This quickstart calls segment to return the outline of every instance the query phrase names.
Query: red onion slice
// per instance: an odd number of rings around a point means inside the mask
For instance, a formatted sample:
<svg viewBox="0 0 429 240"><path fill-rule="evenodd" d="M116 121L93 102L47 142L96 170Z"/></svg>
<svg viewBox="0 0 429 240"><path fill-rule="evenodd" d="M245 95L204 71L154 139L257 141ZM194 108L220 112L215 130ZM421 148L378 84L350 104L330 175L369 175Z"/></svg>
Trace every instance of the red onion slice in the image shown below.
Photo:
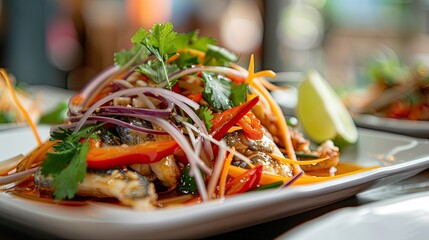
<svg viewBox="0 0 429 240"><path fill-rule="evenodd" d="M171 114L172 109L156 109L138 108L134 107L114 106L105 106L101 107L97 111L97 115L101 115L108 114L112 115L113 114L119 115L124 114L133 114L145 116L149 116L165 118L170 116Z"/></svg>
<svg viewBox="0 0 429 240"><path fill-rule="evenodd" d="M168 133L167 132L154 129L146 128L138 126L119 120L114 118L97 116L91 116L93 117L89 117L88 120L93 120L101 122L106 122L110 123L124 127L138 131L150 134L161 135L168 135Z"/></svg>
<svg viewBox="0 0 429 240"><path fill-rule="evenodd" d="M15 173L5 176L0 176L0 185L4 185L7 184L20 180L20 179L28 177L32 174L37 171L38 167L37 167L27 170Z"/></svg>

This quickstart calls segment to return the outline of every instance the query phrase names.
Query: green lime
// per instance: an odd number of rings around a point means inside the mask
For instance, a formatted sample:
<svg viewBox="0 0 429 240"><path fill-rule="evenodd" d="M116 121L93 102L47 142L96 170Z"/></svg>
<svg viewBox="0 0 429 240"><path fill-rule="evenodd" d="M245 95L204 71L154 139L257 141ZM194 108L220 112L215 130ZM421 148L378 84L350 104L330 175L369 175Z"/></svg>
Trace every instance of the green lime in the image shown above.
<svg viewBox="0 0 429 240"><path fill-rule="evenodd" d="M357 128L349 112L339 97L330 85L323 78L317 71L310 71L300 85L298 91L298 98L296 112L302 128L307 136L316 143L321 143L329 139L330 139L338 146L343 146L356 143L358 139L358 133Z"/></svg>

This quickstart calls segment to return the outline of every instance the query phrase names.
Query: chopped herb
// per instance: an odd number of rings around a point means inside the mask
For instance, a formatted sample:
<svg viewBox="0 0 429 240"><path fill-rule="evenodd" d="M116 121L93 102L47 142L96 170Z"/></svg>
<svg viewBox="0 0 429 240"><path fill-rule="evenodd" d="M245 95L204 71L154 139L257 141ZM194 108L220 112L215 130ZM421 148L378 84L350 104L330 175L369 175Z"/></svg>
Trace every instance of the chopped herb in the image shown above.
<svg viewBox="0 0 429 240"><path fill-rule="evenodd" d="M206 52L208 48L209 45L214 45L216 44L216 40L212 38L201 36L199 36L197 31L193 31L195 32L186 33L182 33L178 34L178 36L175 41L175 45L178 49L182 49L189 48L198 50Z"/></svg>
<svg viewBox="0 0 429 240"><path fill-rule="evenodd" d="M198 114L199 118L204 122L207 129L210 133L211 127L212 129L213 122L212 122L214 117L212 111L206 106L204 106L199 109Z"/></svg>
<svg viewBox="0 0 429 240"><path fill-rule="evenodd" d="M165 74L163 70L162 63L158 61L149 61L148 63L139 65L139 67L135 71L140 72L151 78L154 83L158 84L166 80L166 78ZM166 64L166 70L168 75L175 72L180 69L175 65L171 64Z"/></svg>
<svg viewBox="0 0 429 240"><path fill-rule="evenodd" d="M202 74L202 78L204 82L204 86L203 97L214 109L218 111L221 110L225 110L231 108L233 104L229 97L231 93L231 88L230 81L220 75L214 75L203 72Z"/></svg>
<svg viewBox="0 0 429 240"><path fill-rule="evenodd" d="M189 172L190 172L190 165L188 164L184 169L179 179L179 182L177 187L177 191L182 194L197 194L198 192L197 183L196 185L195 177L191 176ZM204 173L202 173L203 175L204 177Z"/></svg>
<svg viewBox="0 0 429 240"><path fill-rule="evenodd" d="M207 65L211 65L228 66L230 62L235 62L239 60L238 56L226 49L215 45L210 44L206 53L204 64Z"/></svg>
<svg viewBox="0 0 429 240"><path fill-rule="evenodd" d="M187 52L182 52L184 53L181 53L178 59L173 62L176 63L179 68L185 68L193 66L191 65L196 65L200 64L200 60L199 57Z"/></svg>
<svg viewBox="0 0 429 240"><path fill-rule="evenodd" d="M231 83L231 95L230 97L235 107L236 106L237 106L245 102L246 102L246 98L248 90L248 84L242 83L244 84Z"/></svg>
<svg viewBox="0 0 429 240"><path fill-rule="evenodd" d="M41 165L41 173L45 176L50 176L54 178L53 183L55 189L54 194L55 198L58 199L73 198L77 190L78 184L83 181L86 171L86 156L89 150L89 146L88 139L98 137L95 133L96 130L104 124L98 125L87 127L75 133L67 129L60 129L60 131L56 131L51 134L51 140L62 140L53 146L54 152L50 152L46 154L46 158Z"/></svg>
<svg viewBox="0 0 429 240"><path fill-rule="evenodd" d="M138 62L142 60L148 56L148 52L146 48L145 48L140 44L136 44L131 47L131 49L127 50L123 50L114 54L114 64L121 67L125 65L130 61L137 55L136 60Z"/></svg>
<svg viewBox="0 0 429 240"><path fill-rule="evenodd" d="M149 32L145 28L140 28L137 32L131 39L132 43L139 43L144 45L161 63L164 71L165 78L169 83L167 68L167 60L172 56L176 54L176 48L174 42L177 37L177 33L173 31L173 25L169 22L165 24L155 24Z"/></svg>

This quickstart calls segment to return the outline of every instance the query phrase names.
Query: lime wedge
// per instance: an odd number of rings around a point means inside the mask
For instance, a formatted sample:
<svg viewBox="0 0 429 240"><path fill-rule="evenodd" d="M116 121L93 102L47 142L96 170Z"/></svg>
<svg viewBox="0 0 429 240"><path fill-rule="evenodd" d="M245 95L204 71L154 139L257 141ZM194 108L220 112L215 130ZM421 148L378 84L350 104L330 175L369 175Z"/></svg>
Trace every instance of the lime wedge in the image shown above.
<svg viewBox="0 0 429 240"><path fill-rule="evenodd" d="M339 97L329 84L323 78L317 71L310 71L300 85L298 91L298 98L296 112L302 128L306 135L314 142L319 144L329 139L331 139L338 147L356 143L358 139L358 133L357 128L349 112Z"/></svg>

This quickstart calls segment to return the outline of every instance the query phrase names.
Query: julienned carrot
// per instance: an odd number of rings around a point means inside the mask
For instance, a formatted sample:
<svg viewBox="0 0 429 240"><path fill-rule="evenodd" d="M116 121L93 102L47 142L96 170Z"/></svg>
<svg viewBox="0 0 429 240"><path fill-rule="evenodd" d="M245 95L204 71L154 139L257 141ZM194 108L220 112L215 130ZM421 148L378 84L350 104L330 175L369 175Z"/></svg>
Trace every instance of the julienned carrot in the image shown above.
<svg viewBox="0 0 429 240"><path fill-rule="evenodd" d="M252 78L256 75L254 72L254 58L252 53L250 60L248 71L249 76L246 81L249 85L255 89L261 94L262 94L261 98L265 98L269 104L274 116L277 121L277 125L280 129L279 130L283 142L287 151L288 157L293 160L297 160L296 159L295 151L293 147L289 130L286 124L286 120L280 108L266 88L259 82L258 78ZM299 165L294 164L294 175L302 171Z"/></svg>
<svg viewBox="0 0 429 240"><path fill-rule="evenodd" d="M228 173L234 153L232 152L230 152L224 162L224 164L219 182L219 197L222 198L225 196L225 190L227 177Z"/></svg>
<svg viewBox="0 0 429 240"><path fill-rule="evenodd" d="M372 169L379 168L379 166L372 166L374 167L369 167L346 173L333 176L325 177L313 176L309 175L305 175L297 179L293 184L294 185L300 185L311 184L338 178L354 174L361 172L367 171ZM290 177L286 177L278 175L265 172L264 171L261 177L260 184L261 185L267 185L276 182L280 181L287 182L292 178ZM228 174L233 177L236 177L244 173L248 169L245 169L231 165L230 165L228 170Z"/></svg>
<svg viewBox="0 0 429 240"><path fill-rule="evenodd" d="M324 158L308 160L294 160L282 157L277 155L271 154L268 153L268 155L275 159L284 163L291 164L305 165L309 165L316 164L327 160L330 159L326 157Z"/></svg>
<svg viewBox="0 0 429 240"><path fill-rule="evenodd" d="M8 87L9 92L11 95L14 102L20 111L24 116L26 120L30 126L36 139L39 146L42 145L42 141L37 129L27 110L25 109L17 97L7 73L4 69L0 68L0 73L5 81Z"/></svg>

